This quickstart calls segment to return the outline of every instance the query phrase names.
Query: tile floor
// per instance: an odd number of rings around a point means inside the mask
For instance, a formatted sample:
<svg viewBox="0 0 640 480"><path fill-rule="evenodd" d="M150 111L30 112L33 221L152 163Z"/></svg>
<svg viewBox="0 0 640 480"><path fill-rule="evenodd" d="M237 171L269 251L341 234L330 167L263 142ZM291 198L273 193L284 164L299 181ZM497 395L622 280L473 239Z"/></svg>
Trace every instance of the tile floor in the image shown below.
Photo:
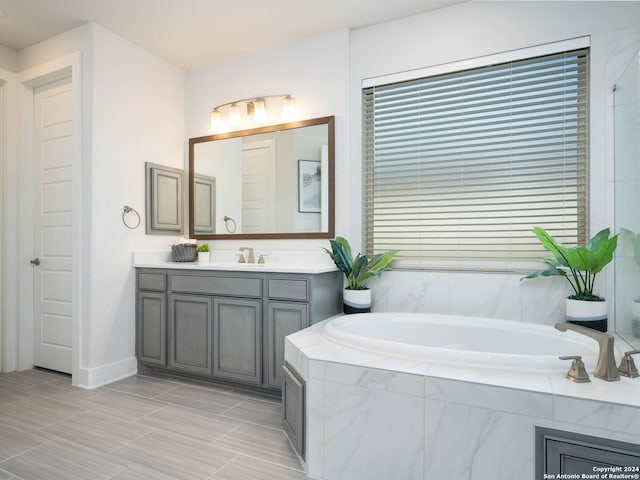
<svg viewBox="0 0 640 480"><path fill-rule="evenodd" d="M306 479L299 462L281 428L281 405L277 400L235 389L178 379L137 375L94 390L84 390L70 386L70 377L44 370L35 369L24 372L0 374L0 480L74 480L78 479L149 480L194 479L227 480L299 480Z"/></svg>

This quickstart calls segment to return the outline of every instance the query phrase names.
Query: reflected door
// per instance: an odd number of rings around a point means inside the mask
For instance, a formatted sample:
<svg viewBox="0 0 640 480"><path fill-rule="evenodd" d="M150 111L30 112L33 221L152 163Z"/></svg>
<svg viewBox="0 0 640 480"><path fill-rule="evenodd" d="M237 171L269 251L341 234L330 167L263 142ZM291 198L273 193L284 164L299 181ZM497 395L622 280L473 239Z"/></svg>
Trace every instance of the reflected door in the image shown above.
<svg viewBox="0 0 640 480"><path fill-rule="evenodd" d="M267 233L275 231L275 193L276 189L275 174L276 165L275 142L270 140L243 145L242 154L242 233Z"/></svg>

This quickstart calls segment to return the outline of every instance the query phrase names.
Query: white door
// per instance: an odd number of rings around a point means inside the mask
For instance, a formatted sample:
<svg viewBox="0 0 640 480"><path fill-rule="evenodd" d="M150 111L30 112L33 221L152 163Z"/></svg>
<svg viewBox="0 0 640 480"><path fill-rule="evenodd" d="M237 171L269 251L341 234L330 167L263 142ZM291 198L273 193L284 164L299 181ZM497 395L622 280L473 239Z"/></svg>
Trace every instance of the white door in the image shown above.
<svg viewBox="0 0 640 480"><path fill-rule="evenodd" d="M34 95L34 261L34 361L34 365L71 374L72 322L72 166L73 98L70 78L36 88Z"/></svg>
<svg viewBox="0 0 640 480"><path fill-rule="evenodd" d="M275 180L275 146L272 140L243 144L242 151L242 233L269 233L275 231L275 193L276 189Z"/></svg>

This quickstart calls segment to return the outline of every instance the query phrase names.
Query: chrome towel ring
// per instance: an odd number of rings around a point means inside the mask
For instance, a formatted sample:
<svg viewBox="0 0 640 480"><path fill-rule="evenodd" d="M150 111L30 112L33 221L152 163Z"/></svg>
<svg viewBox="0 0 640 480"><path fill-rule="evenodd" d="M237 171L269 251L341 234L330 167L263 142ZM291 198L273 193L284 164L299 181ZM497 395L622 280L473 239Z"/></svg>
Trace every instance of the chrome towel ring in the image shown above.
<svg viewBox="0 0 640 480"><path fill-rule="evenodd" d="M223 219L225 223L225 227L228 232L231 233L235 233L236 229L236 223L232 218L228 216L224 216ZM231 221L231 227L230 225L229 221L230 223Z"/></svg>
<svg viewBox="0 0 640 480"><path fill-rule="evenodd" d="M123 222L126 227L130 229L135 229L139 226L141 222L141 218L138 212L133 208L129 206L125 205L123 208L122 219ZM133 226L128 224L125 216L130 213L131 213L135 214L137 218L137 222Z"/></svg>

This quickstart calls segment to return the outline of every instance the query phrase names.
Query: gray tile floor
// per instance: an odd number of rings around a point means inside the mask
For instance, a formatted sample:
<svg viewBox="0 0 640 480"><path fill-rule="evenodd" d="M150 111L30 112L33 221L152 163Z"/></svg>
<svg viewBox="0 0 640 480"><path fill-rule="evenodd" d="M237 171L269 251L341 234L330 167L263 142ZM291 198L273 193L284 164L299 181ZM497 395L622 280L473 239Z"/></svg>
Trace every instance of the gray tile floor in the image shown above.
<svg viewBox="0 0 640 480"><path fill-rule="evenodd" d="M307 479L281 428L281 406L278 401L252 393L180 379L137 375L95 390L84 390L70 386L70 377L43 370L34 369L27 372L0 374L0 479L47 480L111 479L134 480L206 479L215 480L300 480Z"/></svg>

